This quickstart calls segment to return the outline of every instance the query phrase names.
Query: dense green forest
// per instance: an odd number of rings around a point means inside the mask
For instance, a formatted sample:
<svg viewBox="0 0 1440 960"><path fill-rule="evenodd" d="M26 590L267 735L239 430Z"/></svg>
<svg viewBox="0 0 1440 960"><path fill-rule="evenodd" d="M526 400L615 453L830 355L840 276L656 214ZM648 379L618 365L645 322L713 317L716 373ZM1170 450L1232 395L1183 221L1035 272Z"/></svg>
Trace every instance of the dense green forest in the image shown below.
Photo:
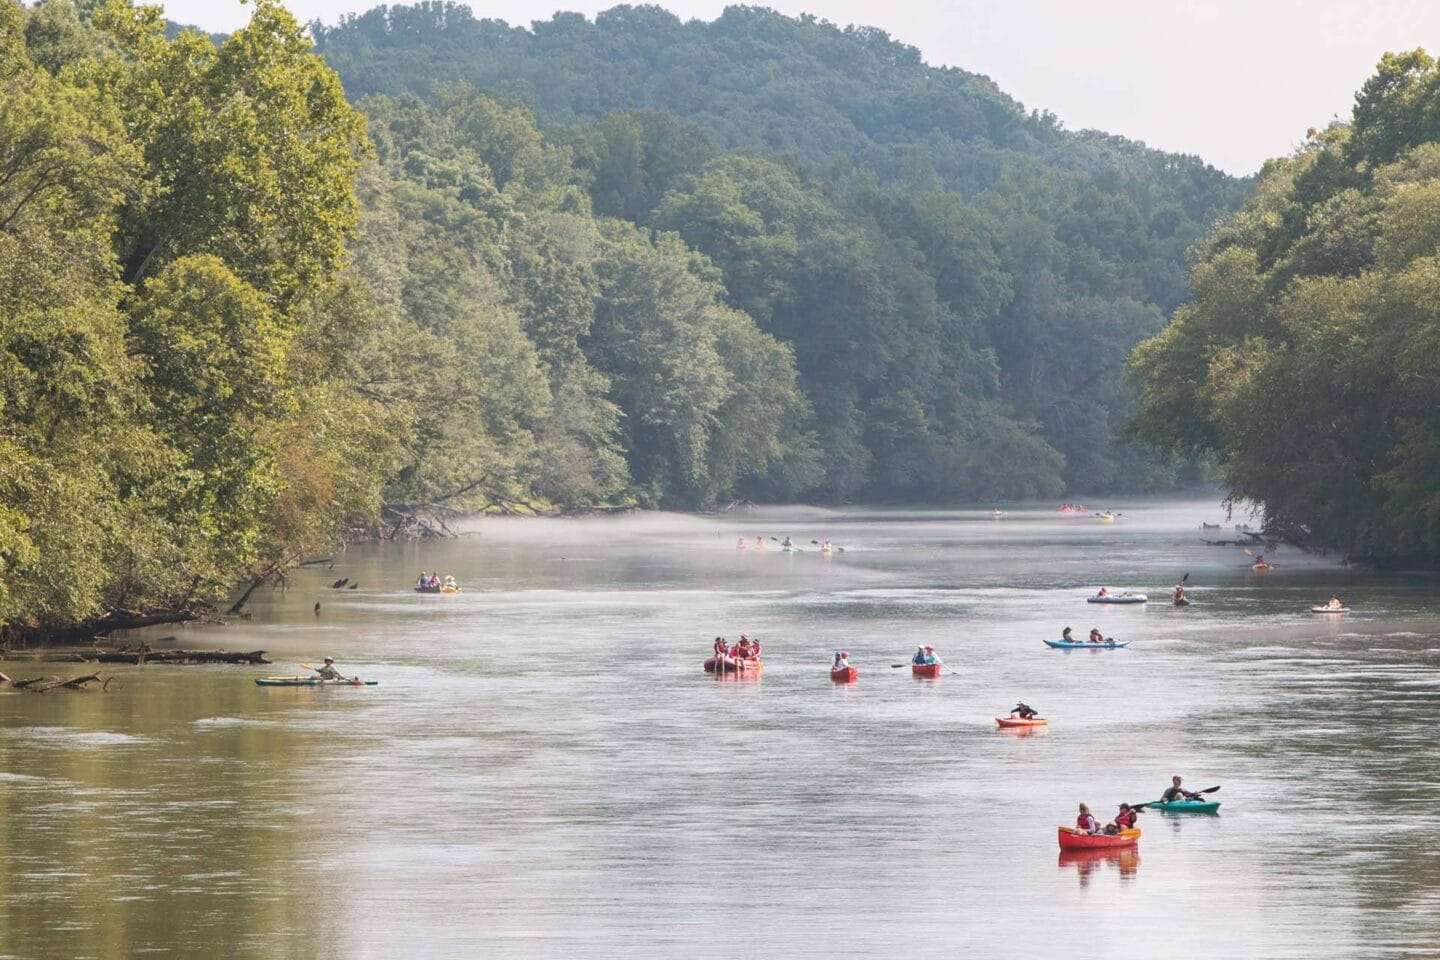
<svg viewBox="0 0 1440 960"><path fill-rule="evenodd" d="M932 70L883 35L741 9L708 26L621 7L593 23L567 16L533 33L480 22L447 5L388 11L307 32L274 0L255 3L250 26L222 39L179 29L127 0L0 1L0 624L10 637L137 624L207 609L241 582L263 583L390 503L707 506L729 498L838 500L1014 497L1173 483L1177 470L1114 436L1132 407L1121 361L1184 295L1183 251L1214 213L1233 207L1243 186L1200 163L1094 134L1069 134L966 73ZM635 97L659 82L647 63L661 47L675 71L718 71L706 115ZM613 101L557 104L586 84L556 67L555 52L606 61ZM568 76L546 99L479 74L482 64L516 76ZM340 68L384 79L410 63L413 78L347 89L312 44L312 32ZM377 19L391 45L373 69L356 66ZM490 36L516 48L506 67L476 44ZM770 100L764 125L744 117Z"/></svg>
<svg viewBox="0 0 1440 960"><path fill-rule="evenodd" d="M1132 366L1144 389L1135 422L1140 436L1170 450L1218 455L1222 480L1232 496L1261 504L1269 527L1304 544L1389 563L1440 562L1440 382L1432 342L1440 347L1440 67L1422 51L1386 56L1358 94L1350 122L1311 132L1295 156L1268 162L1251 199L1205 239L1192 272L1193 301L1180 309L1164 332L1136 349Z"/></svg>
<svg viewBox="0 0 1440 960"><path fill-rule="evenodd" d="M767 498L944 500L1057 495L1064 490L1144 490L1175 483L1175 467L1118 438L1134 400L1122 373L1130 347L1155 332L1186 294L1184 253L1214 218L1237 207L1247 186L1192 158L1169 155L1101 133L1067 133L1050 114L1026 111L982 76L924 65L917 51L869 28L840 29L810 17L790 18L762 8L732 7L713 23L682 21L658 7L615 7L592 20L563 13L528 30L477 17L453 3L378 8L311 31L352 98L412 94L442 106L462 83L536 114L548 143L566 149L595 213L678 234L717 268L729 302L791 348L812 416L806 426L821 454L819 480L796 468L735 488L742 495ZM505 162L487 159L500 186L510 181ZM494 136L480 150L504 149Z"/></svg>

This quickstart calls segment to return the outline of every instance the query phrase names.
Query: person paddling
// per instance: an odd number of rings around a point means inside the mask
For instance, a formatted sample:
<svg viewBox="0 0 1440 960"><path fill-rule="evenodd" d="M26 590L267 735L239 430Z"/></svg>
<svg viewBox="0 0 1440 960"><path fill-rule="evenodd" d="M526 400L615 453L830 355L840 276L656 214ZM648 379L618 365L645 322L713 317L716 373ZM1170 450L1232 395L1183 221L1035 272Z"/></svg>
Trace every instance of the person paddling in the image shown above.
<svg viewBox="0 0 1440 960"><path fill-rule="evenodd" d="M1088 642L1097 644L1105 642L1105 639L1097 628L1092 627L1092 628L1088 636Z"/></svg>
<svg viewBox="0 0 1440 960"><path fill-rule="evenodd" d="M847 670L850 666L848 659L848 652L844 651L835 651L834 658L832 664L832 672L838 672L843 670Z"/></svg>
<svg viewBox="0 0 1440 960"><path fill-rule="evenodd" d="M1072 628L1068 626L1063 629L1061 638L1062 642L1071 643L1075 642L1072 636Z"/></svg>
<svg viewBox="0 0 1440 960"><path fill-rule="evenodd" d="M1009 712L1011 717L1018 717L1025 720L1029 720L1038 717L1038 711L1021 701Z"/></svg>
<svg viewBox="0 0 1440 960"><path fill-rule="evenodd" d="M762 651L762 646L759 640L750 640L750 649L751 659L758 660L760 659ZM742 635L742 639L746 639L743 634Z"/></svg>
<svg viewBox="0 0 1440 960"><path fill-rule="evenodd" d="M1182 779L1179 775L1172 777L1172 786L1162 793L1162 802L1169 802L1182 799L1200 800L1202 794L1185 790L1182 786Z"/></svg>
<svg viewBox="0 0 1440 960"><path fill-rule="evenodd" d="M1172 599L1175 604L1179 605L1187 602L1186 594L1183 584L1177 583L1172 593Z"/></svg>
<svg viewBox="0 0 1440 960"><path fill-rule="evenodd" d="M1139 811L1123 801L1119 806L1119 811L1111 824L1107 825L1105 832L1109 834L1118 834L1126 830L1134 828Z"/></svg>
<svg viewBox="0 0 1440 960"><path fill-rule="evenodd" d="M326 656L324 659L322 668L312 668L318 674L320 679L326 681L348 680L349 679L341 675L334 667L334 658Z"/></svg>

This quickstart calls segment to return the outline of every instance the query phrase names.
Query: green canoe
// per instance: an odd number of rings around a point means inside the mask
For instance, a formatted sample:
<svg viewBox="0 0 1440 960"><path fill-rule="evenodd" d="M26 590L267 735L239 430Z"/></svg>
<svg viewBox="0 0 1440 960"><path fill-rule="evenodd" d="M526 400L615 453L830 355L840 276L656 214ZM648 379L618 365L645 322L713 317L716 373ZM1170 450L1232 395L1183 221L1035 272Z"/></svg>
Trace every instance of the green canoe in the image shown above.
<svg viewBox="0 0 1440 960"><path fill-rule="evenodd" d="M267 686L294 687L307 686L364 686L377 685L379 681L341 680L323 680L317 677L265 677L255 679L256 685Z"/></svg>
<svg viewBox="0 0 1440 960"><path fill-rule="evenodd" d="M1147 809L1165 812L1210 813L1217 812L1220 805L1220 801L1182 799L1173 801L1159 801L1146 804Z"/></svg>

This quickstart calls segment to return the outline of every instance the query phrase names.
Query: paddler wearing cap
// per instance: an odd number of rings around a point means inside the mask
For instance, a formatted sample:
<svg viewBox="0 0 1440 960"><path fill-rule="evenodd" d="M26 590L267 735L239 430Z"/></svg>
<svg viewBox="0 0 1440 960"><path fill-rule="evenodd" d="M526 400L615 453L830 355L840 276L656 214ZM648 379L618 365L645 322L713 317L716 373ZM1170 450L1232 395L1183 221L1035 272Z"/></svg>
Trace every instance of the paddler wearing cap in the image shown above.
<svg viewBox="0 0 1440 960"><path fill-rule="evenodd" d="M1119 810L1113 822L1106 826L1105 833L1113 835L1118 834L1135 826L1137 816L1140 812L1140 808L1132 808L1130 804L1122 802L1119 806Z"/></svg>
<svg viewBox="0 0 1440 960"><path fill-rule="evenodd" d="M912 658L912 664L917 665L931 665L939 662L932 645L927 644L919 647L916 653Z"/></svg>
<svg viewBox="0 0 1440 960"><path fill-rule="evenodd" d="M321 680L325 680L329 681L350 679L342 676L334 667L335 662L333 658L328 656L324 658L323 666L319 668L313 668Z"/></svg>

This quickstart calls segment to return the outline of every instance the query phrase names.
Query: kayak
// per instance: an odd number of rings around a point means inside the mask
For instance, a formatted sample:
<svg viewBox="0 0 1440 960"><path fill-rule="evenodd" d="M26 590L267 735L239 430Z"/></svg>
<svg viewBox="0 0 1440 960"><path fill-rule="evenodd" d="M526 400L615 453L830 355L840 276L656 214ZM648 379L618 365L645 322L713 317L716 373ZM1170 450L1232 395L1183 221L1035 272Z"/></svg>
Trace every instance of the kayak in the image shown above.
<svg viewBox="0 0 1440 960"><path fill-rule="evenodd" d="M1191 601L1184 597L1172 600L1175 607L1182 607L1190 605Z"/></svg>
<svg viewBox="0 0 1440 960"><path fill-rule="evenodd" d="M706 673L723 674L739 673L744 674L757 674L763 670L763 663L758 660L740 660L727 657L725 658L712 657L704 660L704 669Z"/></svg>
<svg viewBox="0 0 1440 960"><path fill-rule="evenodd" d="M1021 728L1040 727L1048 725L1048 720L1044 718L1037 718L1025 719L1017 717L995 717L998 727L1007 728Z"/></svg>
<svg viewBox="0 0 1440 960"><path fill-rule="evenodd" d="M1044 643L1053 648L1062 649L1110 649L1123 648L1129 645L1132 641L1099 643L1081 642L1070 642L1045 639Z"/></svg>
<svg viewBox="0 0 1440 960"><path fill-rule="evenodd" d="M825 547L823 546L818 549L821 554L832 554L833 550L833 547Z"/></svg>
<svg viewBox="0 0 1440 960"><path fill-rule="evenodd" d="M415 592L428 593L432 593L437 594L441 592L442 588L438 585L433 587L427 586L418 586L414 587Z"/></svg>
<svg viewBox="0 0 1440 960"><path fill-rule="evenodd" d="M919 678L938 678L941 674L943 664L939 663L927 664L912 664L912 676Z"/></svg>
<svg viewBox="0 0 1440 960"><path fill-rule="evenodd" d="M1059 826L1058 831L1059 847L1063 850L1080 850L1118 848L1133 846L1137 843L1141 835L1141 829L1131 828L1112 835L1084 833L1073 827Z"/></svg>
<svg viewBox="0 0 1440 960"><path fill-rule="evenodd" d="M1266 572L1273 569L1273 565L1268 563L1258 563L1252 565L1252 569L1256 572Z"/></svg>
<svg viewBox="0 0 1440 960"><path fill-rule="evenodd" d="M442 587L439 592L443 594L455 594L461 592L461 588L457 587Z"/></svg>
<svg viewBox="0 0 1440 960"><path fill-rule="evenodd" d="M1100 596L1094 596L1087 598L1087 603L1098 604L1140 604L1148 602L1148 596L1144 594L1122 594L1124 595Z"/></svg>
<svg viewBox="0 0 1440 960"><path fill-rule="evenodd" d="M833 669L829 672L831 680L836 683L853 683L857 681L858 677L858 668L852 666L837 670Z"/></svg>
<svg viewBox="0 0 1440 960"><path fill-rule="evenodd" d="M1311 606L1310 611L1317 613L1324 613L1337 614L1350 612L1350 608L1345 606L1337 607L1331 607L1330 606Z"/></svg>
<svg viewBox="0 0 1440 960"><path fill-rule="evenodd" d="M379 681L343 680L323 680L317 677L265 677L255 679L256 685L267 686L296 687L305 686L364 686L377 685Z"/></svg>
<svg viewBox="0 0 1440 960"><path fill-rule="evenodd" d="M1182 813L1216 813L1220 805L1220 801L1181 799L1172 801L1161 801L1144 804L1147 809L1165 812Z"/></svg>

